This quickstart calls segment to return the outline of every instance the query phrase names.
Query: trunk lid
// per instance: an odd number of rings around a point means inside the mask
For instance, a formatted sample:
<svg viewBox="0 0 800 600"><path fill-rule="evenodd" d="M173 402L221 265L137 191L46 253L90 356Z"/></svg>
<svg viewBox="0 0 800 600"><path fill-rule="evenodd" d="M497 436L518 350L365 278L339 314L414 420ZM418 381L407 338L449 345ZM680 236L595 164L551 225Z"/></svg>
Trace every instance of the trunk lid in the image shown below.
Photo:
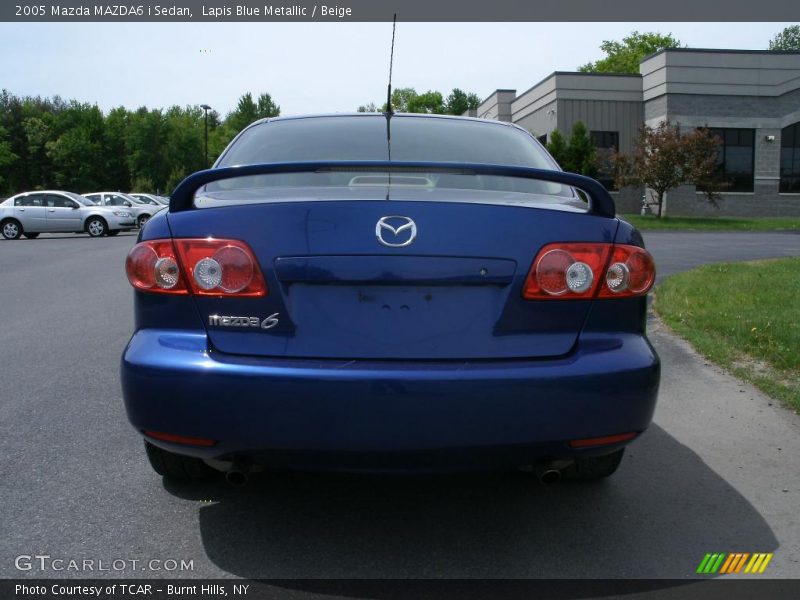
<svg viewBox="0 0 800 600"><path fill-rule="evenodd" d="M536 208L527 194L525 207L514 201L513 194L499 195L496 203L487 203L485 191L478 200L462 190L460 198L434 195L423 200L387 200L371 188L369 198L339 198L335 201L300 196L275 202L256 202L170 213L168 218L173 237L212 237L238 239L250 244L270 289L264 298L194 297L214 349L220 352L264 357L453 360L550 357L564 355L574 346L592 301L524 301L520 292L534 257L543 245L553 242L611 242L615 237L617 219L587 214L565 205ZM261 320L277 313L278 324L271 328L222 326L214 316L255 317ZM414 228L398 229L413 219ZM417 234L409 244L401 246L412 233ZM377 225L387 216L386 227Z"/></svg>

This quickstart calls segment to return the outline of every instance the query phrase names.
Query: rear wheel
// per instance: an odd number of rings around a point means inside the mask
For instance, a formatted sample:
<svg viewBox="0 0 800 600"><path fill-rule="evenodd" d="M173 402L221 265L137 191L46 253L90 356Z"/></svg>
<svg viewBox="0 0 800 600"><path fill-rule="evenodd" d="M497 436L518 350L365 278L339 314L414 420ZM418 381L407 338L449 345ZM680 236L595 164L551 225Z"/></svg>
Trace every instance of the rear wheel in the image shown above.
<svg viewBox="0 0 800 600"><path fill-rule="evenodd" d="M28 239L35 239L39 236L39 232L25 232L24 231L23 236Z"/></svg>
<svg viewBox="0 0 800 600"><path fill-rule="evenodd" d="M211 468L200 459L193 457L184 456L167 451L145 441L145 446L148 459L152 468L160 475L167 478L177 480L198 480L208 478L212 472Z"/></svg>
<svg viewBox="0 0 800 600"><path fill-rule="evenodd" d="M11 240L17 240L21 235L23 230L21 224L14 219L8 219L2 223L0 229L4 238Z"/></svg>
<svg viewBox="0 0 800 600"><path fill-rule="evenodd" d="M149 219L149 215L141 215L138 219L137 224L138 222L138 227L141 229L146 223Z"/></svg>
<svg viewBox="0 0 800 600"><path fill-rule="evenodd" d="M89 235L93 237L102 237L106 233L108 228L106 222L102 218L98 217L91 217L86 224L86 230Z"/></svg>
<svg viewBox="0 0 800 600"><path fill-rule="evenodd" d="M597 480L609 477L616 472L620 464L624 454L625 448L604 456L590 457L576 460L573 466L563 473L564 477L568 479L579 480Z"/></svg>

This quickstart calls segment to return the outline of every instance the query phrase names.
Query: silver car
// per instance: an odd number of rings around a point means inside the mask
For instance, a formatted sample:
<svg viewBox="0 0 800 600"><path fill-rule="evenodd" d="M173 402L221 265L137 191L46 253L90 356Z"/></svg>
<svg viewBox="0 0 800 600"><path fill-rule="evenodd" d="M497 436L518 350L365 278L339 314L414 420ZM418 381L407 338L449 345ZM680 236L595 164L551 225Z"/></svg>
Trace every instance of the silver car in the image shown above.
<svg viewBox="0 0 800 600"><path fill-rule="evenodd" d="M82 196L71 192L47 190L21 193L5 200L0 205L0 231L6 239L17 239L23 235L28 238L36 238L41 232L56 233L85 232L94 237L100 237L106 234L112 236L135 227L136 223L133 213L129 209L98 206Z"/></svg>
<svg viewBox="0 0 800 600"><path fill-rule="evenodd" d="M154 194L144 193L137 193L131 192L126 194L147 204L150 204L159 207L169 203L163 201L162 197Z"/></svg>
<svg viewBox="0 0 800 600"><path fill-rule="evenodd" d="M116 207L130 210L136 219L136 223L139 228L143 227L147 220L156 213L165 208L163 205L154 205L124 193L118 192L98 192L83 195L102 206L111 207Z"/></svg>

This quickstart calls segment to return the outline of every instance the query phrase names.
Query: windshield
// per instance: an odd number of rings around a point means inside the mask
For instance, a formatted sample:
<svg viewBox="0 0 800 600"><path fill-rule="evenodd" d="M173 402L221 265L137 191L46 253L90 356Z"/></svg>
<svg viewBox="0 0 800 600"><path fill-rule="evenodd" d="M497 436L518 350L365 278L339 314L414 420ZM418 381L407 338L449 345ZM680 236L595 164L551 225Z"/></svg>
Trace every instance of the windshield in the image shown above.
<svg viewBox="0 0 800 600"><path fill-rule="evenodd" d="M83 196L70 192L65 192L68 196L80 204L84 206L93 206L98 204L98 201L95 199Z"/></svg>
<svg viewBox="0 0 800 600"><path fill-rule="evenodd" d="M505 124L478 120L397 115L388 120L382 115L360 115L288 119L262 123L245 130L232 144L218 161L216 167L275 162L338 161L357 160L502 164L556 170L558 166L547 153L527 132ZM512 177L477 175L466 172L408 172L400 176L339 169L307 173L294 173L245 177L210 184L204 191L300 187L350 187L377 186L496 191L553 195L574 198L571 188L557 184Z"/></svg>

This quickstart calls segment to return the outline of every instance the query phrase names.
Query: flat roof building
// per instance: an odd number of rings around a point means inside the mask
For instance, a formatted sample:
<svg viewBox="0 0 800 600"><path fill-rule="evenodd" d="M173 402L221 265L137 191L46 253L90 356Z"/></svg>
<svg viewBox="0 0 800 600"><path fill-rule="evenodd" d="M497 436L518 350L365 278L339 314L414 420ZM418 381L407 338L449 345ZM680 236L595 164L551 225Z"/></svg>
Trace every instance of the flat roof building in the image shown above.
<svg viewBox="0 0 800 600"><path fill-rule="evenodd" d="M706 126L722 139L718 168L728 184L716 209L692 186L683 186L668 193L665 205L668 215L700 215L704 214L761 216L800 215L800 52L702 49L667 49L642 59L639 74L603 74L556 71L518 96L515 90L496 90L478 108L474 116L510 121L527 129L544 142L556 128L569 137L574 122L583 121L601 154L614 146L624 153L631 151L637 134L643 124L654 125L665 119L687 128ZM620 212L638 212L644 190L626 189L613 192Z"/></svg>

